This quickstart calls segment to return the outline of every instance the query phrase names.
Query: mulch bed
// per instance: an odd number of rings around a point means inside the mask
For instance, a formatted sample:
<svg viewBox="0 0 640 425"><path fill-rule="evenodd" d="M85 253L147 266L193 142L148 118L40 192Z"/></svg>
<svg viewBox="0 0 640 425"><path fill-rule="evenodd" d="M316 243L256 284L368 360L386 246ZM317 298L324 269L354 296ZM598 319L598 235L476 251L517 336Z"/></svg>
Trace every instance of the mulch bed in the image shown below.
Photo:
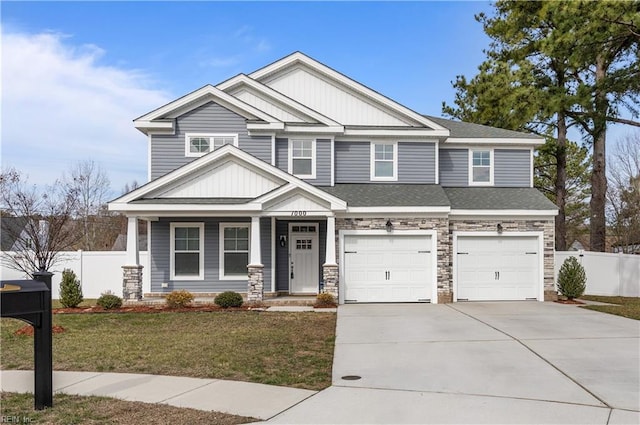
<svg viewBox="0 0 640 425"><path fill-rule="evenodd" d="M577 300L573 299L573 300L566 299L564 300L559 300L555 301L556 303L565 304L581 305L586 303L579 300Z"/></svg>
<svg viewBox="0 0 640 425"><path fill-rule="evenodd" d="M34 327L30 325L27 325L22 327L14 332L15 335L22 335L33 336L34 334ZM53 325L55 326L52 326L52 333L54 334L58 334L66 331L65 330L62 326Z"/></svg>

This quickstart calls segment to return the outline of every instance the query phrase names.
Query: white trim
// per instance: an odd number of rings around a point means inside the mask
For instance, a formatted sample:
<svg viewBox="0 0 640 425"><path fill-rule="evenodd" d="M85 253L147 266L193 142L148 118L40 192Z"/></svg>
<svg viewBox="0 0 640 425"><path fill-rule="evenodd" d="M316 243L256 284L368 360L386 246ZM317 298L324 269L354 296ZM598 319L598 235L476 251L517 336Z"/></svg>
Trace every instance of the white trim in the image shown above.
<svg viewBox="0 0 640 425"><path fill-rule="evenodd" d="M288 173L300 179L316 179L316 165L317 159L316 142L315 138L297 138L289 137L288 140ZM298 158L293 158L293 142L311 142L312 146L311 158L302 157ZM293 169L293 163L294 159L311 159L311 174L304 175L298 174L294 174Z"/></svg>
<svg viewBox="0 0 640 425"><path fill-rule="evenodd" d="M147 182L151 181L152 171L152 161L151 163L152 155L152 138L151 133L147 135L148 142L148 146L147 171Z"/></svg>
<svg viewBox="0 0 640 425"><path fill-rule="evenodd" d="M370 179L372 182L383 181L398 181L398 142L396 141L391 142L387 141L370 141ZM382 145L393 146L393 156L392 163L393 171L392 176L388 177L379 177L375 175L375 165L377 160L375 158L375 145ZM381 160L384 162L390 162L387 160Z"/></svg>
<svg viewBox="0 0 640 425"><path fill-rule="evenodd" d="M205 227L204 222L170 222L170 279L178 281L204 280L204 249L205 245L204 241L205 235ZM191 228L199 228L199 272L198 276L175 276L175 228L184 228L186 227Z"/></svg>
<svg viewBox="0 0 640 425"><path fill-rule="evenodd" d="M147 293L151 292L151 278L150 278L153 253L152 246L152 220L148 219L146 220L147 226L147 255L146 262L145 266L147 271L147 277L145 278L143 273L143 284L144 282L143 294L145 293L144 290L145 288Z"/></svg>
<svg viewBox="0 0 640 425"><path fill-rule="evenodd" d="M445 140L445 144L462 144L503 145L509 145L513 144L520 145L541 145L545 143L545 139L541 138L472 138L448 138Z"/></svg>
<svg viewBox="0 0 640 425"><path fill-rule="evenodd" d="M233 145L238 147L238 133L185 133L185 157L200 157L205 155L215 150L214 142L213 139L218 137L221 138L233 138ZM190 151L190 138L209 138L209 150L206 152L195 153Z"/></svg>
<svg viewBox="0 0 640 425"><path fill-rule="evenodd" d="M271 135L271 165L275 167L276 165L276 140L275 133Z"/></svg>
<svg viewBox="0 0 640 425"><path fill-rule="evenodd" d="M403 116L433 129L445 132L444 136L449 136L449 130L421 115L365 86L355 81L300 52L296 52L248 75L255 80L261 80L278 72L289 69L297 63L302 63L314 71L339 83L348 88L357 95L373 101Z"/></svg>
<svg viewBox="0 0 640 425"><path fill-rule="evenodd" d="M476 217L481 216L485 217L490 216L502 217L509 216L533 216L537 217L544 216L554 217L558 214L558 210L535 210L513 209L506 209L502 210L498 209L451 209L450 214L452 216L461 216Z"/></svg>
<svg viewBox="0 0 640 425"><path fill-rule="evenodd" d="M530 150L530 187L534 188L534 150L532 147Z"/></svg>
<svg viewBox="0 0 640 425"><path fill-rule="evenodd" d="M431 276L432 280L431 297L430 303L437 304L438 300L438 280L437 276L438 266L438 252L437 229L432 230L393 230L391 234L386 230L339 230L339 258L340 256L339 265L339 304L344 304L345 287L345 260L344 253L345 249L344 242L345 236L354 235L369 235L410 236L415 235L431 237L431 249L430 251L432 267Z"/></svg>
<svg viewBox="0 0 640 425"><path fill-rule="evenodd" d="M452 268L452 280L453 302L457 302L458 286L457 277L458 267L457 262L458 238L467 236L484 237L529 237L538 239L538 264L539 270L538 283L539 287L538 294L538 301L544 302L544 232L538 231L519 231L498 233L497 231L454 231L452 234L452 248L451 255L453 267Z"/></svg>
<svg viewBox="0 0 640 425"><path fill-rule="evenodd" d="M248 264L250 263L251 253L251 222L219 222L219 227L219 281L229 281L248 280L248 274L244 275L233 275L229 276L225 275L224 264L224 229L232 227L246 227L248 230L248 243L247 258Z"/></svg>
<svg viewBox="0 0 640 425"><path fill-rule="evenodd" d="M441 213L446 214L450 212L451 208L448 206L420 206L398 207L390 206L386 207L378 206L372 206L370 207L348 207L346 211L347 214L376 213Z"/></svg>
<svg viewBox="0 0 640 425"><path fill-rule="evenodd" d="M317 134L340 134L344 132L344 126L323 126L313 125L309 126L293 124L285 124L284 130L287 132L294 133L296 132L310 134L308 133Z"/></svg>
<svg viewBox="0 0 640 425"><path fill-rule="evenodd" d="M494 155L494 148L476 148L478 147L469 149L468 154L468 184L470 187L485 186L494 186L494 172L495 168ZM473 152L485 152L489 151L489 159L490 163L489 168L489 182L477 182L473 181Z"/></svg>
<svg viewBox="0 0 640 425"><path fill-rule="evenodd" d="M449 135L448 130L429 130L412 127L408 127L405 129L394 129L366 128L345 128L343 132L344 136L357 136L361 137L365 136L374 137L416 137L421 136L434 138L435 137L445 137Z"/></svg>

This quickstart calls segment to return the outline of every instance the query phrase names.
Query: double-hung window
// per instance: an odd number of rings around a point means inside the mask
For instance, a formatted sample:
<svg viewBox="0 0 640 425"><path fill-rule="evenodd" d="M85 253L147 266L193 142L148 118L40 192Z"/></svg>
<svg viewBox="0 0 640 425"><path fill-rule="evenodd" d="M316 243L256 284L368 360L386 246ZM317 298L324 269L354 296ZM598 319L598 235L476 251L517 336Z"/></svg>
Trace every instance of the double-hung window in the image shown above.
<svg viewBox="0 0 640 425"><path fill-rule="evenodd" d="M215 134L193 133L187 133L185 137L185 156L196 157L201 156L213 151L216 149L221 147L226 144L231 144L238 146L238 134Z"/></svg>
<svg viewBox="0 0 640 425"><path fill-rule="evenodd" d="M483 149L481 150L470 150L469 185L493 185L493 151L490 149Z"/></svg>
<svg viewBox="0 0 640 425"><path fill-rule="evenodd" d="M248 274L247 265L249 264L250 246L249 242L250 238L250 223L220 223L220 280L238 280L247 279Z"/></svg>
<svg viewBox="0 0 640 425"><path fill-rule="evenodd" d="M171 223L170 228L170 246L171 256L170 260L171 280L204 280L204 223Z"/></svg>
<svg viewBox="0 0 640 425"><path fill-rule="evenodd" d="M302 178L314 179L316 174L315 169L315 152L316 148L314 139L290 139L289 144L289 172L297 177Z"/></svg>
<svg viewBox="0 0 640 425"><path fill-rule="evenodd" d="M397 180L397 143L385 143L371 142L371 181L393 181Z"/></svg>

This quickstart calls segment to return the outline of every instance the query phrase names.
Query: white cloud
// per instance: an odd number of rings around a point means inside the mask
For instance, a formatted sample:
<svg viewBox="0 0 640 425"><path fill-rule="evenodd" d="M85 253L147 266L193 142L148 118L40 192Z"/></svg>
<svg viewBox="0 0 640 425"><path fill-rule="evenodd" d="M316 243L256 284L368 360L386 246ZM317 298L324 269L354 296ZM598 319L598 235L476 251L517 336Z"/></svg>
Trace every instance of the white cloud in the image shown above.
<svg viewBox="0 0 640 425"><path fill-rule="evenodd" d="M133 127L132 120L170 101L168 94L150 87L148 77L140 71L101 65L100 60L107 53L98 46L90 45L73 46L71 37L56 33L29 34L15 32L2 34L2 167L13 166L29 175L30 182L40 185L48 184L59 178L68 167L79 160L92 159L106 170L112 183L114 194L118 195L124 184L133 180L145 183L147 174L147 138Z"/></svg>

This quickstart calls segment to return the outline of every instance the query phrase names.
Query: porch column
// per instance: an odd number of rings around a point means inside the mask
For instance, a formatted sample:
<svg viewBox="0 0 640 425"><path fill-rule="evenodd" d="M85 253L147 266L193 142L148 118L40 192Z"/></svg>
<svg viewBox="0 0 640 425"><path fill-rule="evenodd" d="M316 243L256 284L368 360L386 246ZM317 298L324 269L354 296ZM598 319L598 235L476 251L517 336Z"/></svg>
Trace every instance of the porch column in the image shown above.
<svg viewBox="0 0 640 425"><path fill-rule="evenodd" d="M247 301L251 303L261 302L263 300L264 286L264 267L261 260L260 227L260 216L255 216L251 218L250 253L249 265L247 266L248 274L248 280Z"/></svg>
<svg viewBox="0 0 640 425"><path fill-rule="evenodd" d="M142 298L142 272L143 266L139 264L138 227L138 216L128 217L127 236L126 265L122 266L123 272L123 301L140 301Z"/></svg>
<svg viewBox="0 0 640 425"><path fill-rule="evenodd" d="M338 294L339 272L336 260L335 249L336 245L335 240L335 216L327 216L325 264L323 266L324 292L332 294L336 299L336 303L338 300Z"/></svg>

